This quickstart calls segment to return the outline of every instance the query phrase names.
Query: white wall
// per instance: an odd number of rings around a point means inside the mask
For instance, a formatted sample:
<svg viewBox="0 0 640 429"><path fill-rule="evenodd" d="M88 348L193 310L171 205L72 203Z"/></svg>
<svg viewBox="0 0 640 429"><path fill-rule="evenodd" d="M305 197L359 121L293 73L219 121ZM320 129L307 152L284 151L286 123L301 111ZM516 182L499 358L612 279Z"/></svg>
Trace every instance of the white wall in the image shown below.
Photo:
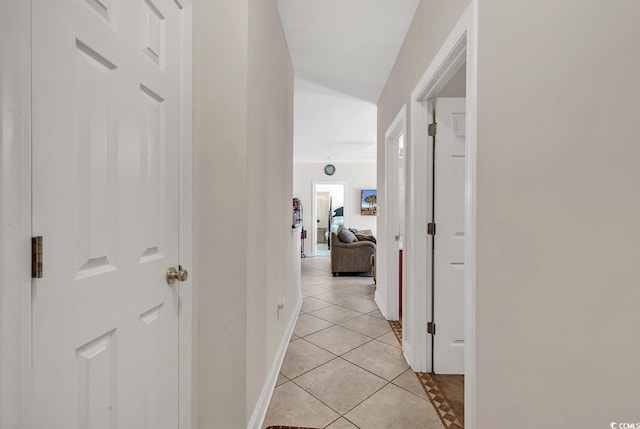
<svg viewBox="0 0 640 429"><path fill-rule="evenodd" d="M323 192L328 192L331 198L333 207L334 210L344 205L345 198L344 191L344 186L335 184L318 184L316 187L316 194Z"/></svg>
<svg viewBox="0 0 640 429"><path fill-rule="evenodd" d="M29 158L30 91L29 70L29 44L30 19L28 2L3 2L0 18L0 428L28 428L28 410L30 362L30 276L30 172L27 167Z"/></svg>
<svg viewBox="0 0 640 429"><path fill-rule="evenodd" d="M312 211L312 182L348 182L345 198L345 226L360 229L370 229L376 234L376 216L361 216L360 211L360 189L376 189L376 164L348 164L334 163L337 172L332 176L324 175L324 166L328 163L295 163L293 170L293 186L294 196L300 198L304 207L304 226L308 233L308 237L305 243L305 254L314 255L316 251L312 247L311 233L315 233L316 224Z"/></svg>
<svg viewBox="0 0 640 429"><path fill-rule="evenodd" d="M438 97L466 97L466 64L463 64L459 70L442 89L439 93Z"/></svg>
<svg viewBox="0 0 640 429"><path fill-rule="evenodd" d="M296 271L300 273L299 234L294 234L291 227L292 212L293 136L293 69L275 0L249 0L249 47L248 80L249 97L248 124L248 175L249 181L247 231L248 282L247 293L247 397L246 412L248 420L254 410L273 364L278 347L301 294L300 283L296 281ZM277 307L279 300L285 300L285 309L278 311ZM297 255L294 259L282 255L291 255L291 247Z"/></svg>
<svg viewBox="0 0 640 429"><path fill-rule="evenodd" d="M638 383L640 376L640 344L638 340L640 291L637 267L640 260L640 183L638 122L640 115L640 58L638 54L640 3L636 0L618 0L612 3L593 0L514 2L510 0L479 1L477 189L477 309L478 427L561 428L565 427L606 428L612 422L640 422Z"/></svg>
<svg viewBox="0 0 640 429"><path fill-rule="evenodd" d="M194 397L197 413L194 417L196 428L219 427L244 427L246 423L247 273L247 201L248 189L247 152L248 2L233 0L194 0L193 9L193 212L194 262L193 272L195 329L194 335L196 368L194 376Z"/></svg>
<svg viewBox="0 0 640 429"><path fill-rule="evenodd" d="M640 115L640 58L637 54L637 42L640 38L640 3L634 0L621 0L611 4L593 0L519 2L498 0L479 1L478 70L477 210L477 428L518 428L609 427L611 422L639 422L637 382L640 378L640 344L637 340L640 321L637 263L640 259L640 201L637 189L640 179L637 119ZM464 1L423 0L378 105L378 168L383 175L384 133L468 3Z"/></svg>
<svg viewBox="0 0 640 429"><path fill-rule="evenodd" d="M299 291L299 260L281 257L294 251L296 237L291 231L293 100L293 72L274 0L237 0L194 0L194 158L194 298L197 330L195 334L197 367L194 375L197 410L197 428L241 428L246 426L264 386L287 322L291 317ZM288 303L278 319L277 302L283 296Z"/></svg>

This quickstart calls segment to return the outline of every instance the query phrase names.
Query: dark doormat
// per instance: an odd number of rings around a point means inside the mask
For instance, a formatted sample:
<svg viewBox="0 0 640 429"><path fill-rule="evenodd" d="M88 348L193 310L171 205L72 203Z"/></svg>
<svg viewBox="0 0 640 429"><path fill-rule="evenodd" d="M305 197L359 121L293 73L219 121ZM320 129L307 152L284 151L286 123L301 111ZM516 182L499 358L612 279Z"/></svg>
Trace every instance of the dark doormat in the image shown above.
<svg viewBox="0 0 640 429"><path fill-rule="evenodd" d="M417 376L446 429L464 429L464 375L439 375L428 373L416 373ZM398 321L388 321L399 343L402 344L402 324Z"/></svg>

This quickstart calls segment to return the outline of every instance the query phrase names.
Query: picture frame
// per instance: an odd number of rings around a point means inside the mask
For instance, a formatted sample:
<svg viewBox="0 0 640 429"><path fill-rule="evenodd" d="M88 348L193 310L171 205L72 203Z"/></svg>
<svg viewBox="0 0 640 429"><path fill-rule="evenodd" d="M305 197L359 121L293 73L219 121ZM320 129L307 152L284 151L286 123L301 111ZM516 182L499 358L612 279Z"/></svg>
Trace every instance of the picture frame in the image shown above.
<svg viewBox="0 0 640 429"><path fill-rule="evenodd" d="M361 215L366 216L376 216L377 214L378 203L377 202L377 189L362 189L360 201L361 201Z"/></svg>

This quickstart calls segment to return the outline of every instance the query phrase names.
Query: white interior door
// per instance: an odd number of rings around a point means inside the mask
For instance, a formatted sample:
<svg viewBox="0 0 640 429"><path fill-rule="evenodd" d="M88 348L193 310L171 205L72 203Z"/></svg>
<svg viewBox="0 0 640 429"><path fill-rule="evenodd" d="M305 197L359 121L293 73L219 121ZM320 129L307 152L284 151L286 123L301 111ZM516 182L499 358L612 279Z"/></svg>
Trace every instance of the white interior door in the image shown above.
<svg viewBox="0 0 640 429"><path fill-rule="evenodd" d="M34 427L51 429L178 428L179 284L168 285L164 277L168 267L178 265L178 226L180 111L180 10L174 0L32 0L33 32L33 232L44 237L44 277L33 281L33 395Z"/></svg>
<svg viewBox="0 0 640 429"><path fill-rule="evenodd" d="M465 98L440 98L435 101L435 107L437 130L434 159L435 163L434 190L434 220L436 224L436 230L434 250L434 319L436 327L434 338L433 372L440 374L464 374L464 245L465 235L464 224L465 202Z"/></svg>

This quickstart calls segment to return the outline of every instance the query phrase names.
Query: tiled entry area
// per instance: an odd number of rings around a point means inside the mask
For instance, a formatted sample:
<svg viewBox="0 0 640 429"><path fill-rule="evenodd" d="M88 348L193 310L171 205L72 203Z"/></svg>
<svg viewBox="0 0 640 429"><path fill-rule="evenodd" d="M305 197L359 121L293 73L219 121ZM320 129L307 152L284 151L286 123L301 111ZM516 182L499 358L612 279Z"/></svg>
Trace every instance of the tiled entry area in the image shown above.
<svg viewBox="0 0 640 429"><path fill-rule="evenodd" d="M325 257L302 259L302 287L304 300L300 314L263 427L283 425L316 428L345 429L401 429L408 428L442 429L442 424L415 374L411 371L402 355L398 342L373 300L375 286L371 277L332 277L329 269L330 259Z"/></svg>

